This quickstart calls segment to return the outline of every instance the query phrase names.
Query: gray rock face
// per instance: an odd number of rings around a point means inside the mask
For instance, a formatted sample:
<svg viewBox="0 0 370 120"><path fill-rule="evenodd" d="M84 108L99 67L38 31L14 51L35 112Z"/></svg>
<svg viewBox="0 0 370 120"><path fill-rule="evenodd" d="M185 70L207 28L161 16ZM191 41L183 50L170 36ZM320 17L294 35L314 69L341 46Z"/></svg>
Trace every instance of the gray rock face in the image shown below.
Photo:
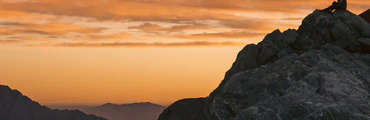
<svg viewBox="0 0 370 120"><path fill-rule="evenodd" d="M80 111L75 110L71 111L65 110L53 110L46 107L42 106L36 102L33 101L27 97L22 95L21 93L15 90L13 90L6 86L0 85L0 120L106 120L106 119L98 117L91 115L87 115L84 113Z"/></svg>
<svg viewBox="0 0 370 120"><path fill-rule="evenodd" d="M212 115L217 119L224 120L234 119L235 120L257 119L262 120L280 120L303 119L333 119L337 120L360 119L366 120L370 118L370 93L370 83L369 65L370 55L352 54L346 52L337 54L329 50L312 50L300 55L293 54L280 59L271 64L261 66L259 68L238 73L233 75L231 79L223 86L224 88L216 97L211 106L213 111Z"/></svg>
<svg viewBox="0 0 370 120"><path fill-rule="evenodd" d="M203 111L205 104L206 98L194 98L190 99L186 99L180 100L174 103L163 111L163 113L159 116L158 120L205 120L204 113L203 115Z"/></svg>
<svg viewBox="0 0 370 120"><path fill-rule="evenodd" d="M208 120L243 120L247 119L266 120L313 119L370 119L370 114L369 110L370 106L370 75L369 63L370 58L369 54L369 46L370 24L358 16L346 11L339 10L332 14L320 11L315 11L304 19L298 30L288 30L282 33L277 39L267 40L273 42L266 42L262 41L258 46L260 49L256 65L259 67L241 69L230 76L225 78L218 88L212 93L206 103L205 114ZM236 60L234 64L239 64Z"/></svg>
<svg viewBox="0 0 370 120"><path fill-rule="evenodd" d="M298 30L291 29L283 32L276 30L265 37L265 39L257 45L248 45L238 54L237 58L221 83L210 95L207 100L204 110L205 120L289 120L293 119L300 120L314 120L318 119L329 120L366 120L370 119L370 45L370 24L360 17L344 10L337 10L333 14L316 10L305 18ZM173 118L167 120L176 120L181 118Z"/></svg>

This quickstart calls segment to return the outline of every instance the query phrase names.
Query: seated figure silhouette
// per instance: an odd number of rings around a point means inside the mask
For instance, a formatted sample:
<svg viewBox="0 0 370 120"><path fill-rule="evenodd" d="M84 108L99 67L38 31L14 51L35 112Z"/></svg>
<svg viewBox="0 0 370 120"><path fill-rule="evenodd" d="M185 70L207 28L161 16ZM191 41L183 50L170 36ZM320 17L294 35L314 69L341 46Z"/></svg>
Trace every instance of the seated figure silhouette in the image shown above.
<svg viewBox="0 0 370 120"><path fill-rule="evenodd" d="M333 2L332 5L327 8L321 11L326 11L333 12L334 9L339 10L346 10L347 8L347 1L345 0L338 0L338 2Z"/></svg>

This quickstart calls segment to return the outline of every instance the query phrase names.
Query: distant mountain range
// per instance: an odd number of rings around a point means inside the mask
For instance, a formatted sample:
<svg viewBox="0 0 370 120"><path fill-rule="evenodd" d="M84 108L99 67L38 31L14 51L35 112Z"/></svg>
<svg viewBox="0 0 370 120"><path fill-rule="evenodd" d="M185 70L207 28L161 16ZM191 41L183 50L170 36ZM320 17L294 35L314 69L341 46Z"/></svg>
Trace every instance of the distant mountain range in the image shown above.
<svg viewBox="0 0 370 120"><path fill-rule="evenodd" d="M370 23L370 9L368 9L368 10L359 15L361 17Z"/></svg>
<svg viewBox="0 0 370 120"><path fill-rule="evenodd" d="M121 105L108 103L100 106L88 108L86 109L80 109L86 113L92 114L106 118L110 120L156 120L166 107L148 102L143 102L143 103L123 104Z"/></svg>
<svg viewBox="0 0 370 120"><path fill-rule="evenodd" d="M23 94L16 90L13 90L7 86L1 85L0 86L0 120L106 120L106 119L92 115L88 115L80 111L76 110L53 110L47 107L43 106L27 97L28 96L21 95Z"/></svg>

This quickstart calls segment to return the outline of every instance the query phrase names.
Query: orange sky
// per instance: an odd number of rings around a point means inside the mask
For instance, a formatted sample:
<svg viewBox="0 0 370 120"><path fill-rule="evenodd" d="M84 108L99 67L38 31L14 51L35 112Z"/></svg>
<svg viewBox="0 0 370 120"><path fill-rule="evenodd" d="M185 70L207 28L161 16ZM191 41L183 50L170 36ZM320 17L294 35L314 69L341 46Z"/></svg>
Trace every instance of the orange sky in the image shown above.
<svg viewBox="0 0 370 120"><path fill-rule="evenodd" d="M303 18L317 8L323 8L331 4L332 0L200 0L64 0L0 0L0 83L19 90L26 95L42 104L87 105L96 105L108 102L119 103L141 102L148 101L167 105L179 99L189 97L203 97L208 95L220 82L234 60L238 51L246 44L261 41L264 35L278 28L282 30L290 28L297 28ZM370 8L370 0L348 0L350 10L357 14Z"/></svg>

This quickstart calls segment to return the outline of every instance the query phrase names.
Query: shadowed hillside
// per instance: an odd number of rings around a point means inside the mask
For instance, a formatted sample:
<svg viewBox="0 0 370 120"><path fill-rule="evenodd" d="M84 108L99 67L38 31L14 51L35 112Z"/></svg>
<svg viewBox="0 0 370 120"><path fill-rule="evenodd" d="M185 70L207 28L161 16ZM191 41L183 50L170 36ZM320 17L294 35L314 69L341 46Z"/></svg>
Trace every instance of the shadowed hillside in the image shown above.
<svg viewBox="0 0 370 120"><path fill-rule="evenodd" d="M87 115L84 113L80 111L76 110L53 110L41 105L38 103L33 101L29 98L23 95L18 91L17 90L13 90L7 86L0 85L0 120L106 120L106 119L92 115Z"/></svg>

